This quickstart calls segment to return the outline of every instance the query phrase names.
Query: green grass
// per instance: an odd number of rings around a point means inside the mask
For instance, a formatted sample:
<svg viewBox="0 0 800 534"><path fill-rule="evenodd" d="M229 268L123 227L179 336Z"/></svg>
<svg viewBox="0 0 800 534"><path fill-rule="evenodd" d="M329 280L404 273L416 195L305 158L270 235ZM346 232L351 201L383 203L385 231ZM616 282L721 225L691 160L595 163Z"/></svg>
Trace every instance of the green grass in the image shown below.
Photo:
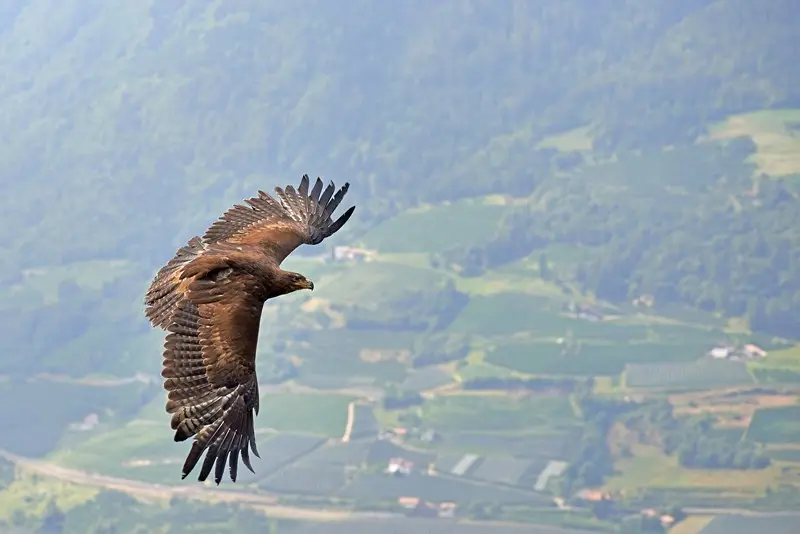
<svg viewBox="0 0 800 534"><path fill-rule="evenodd" d="M279 393L262 395L260 400L261 404L261 410L256 422L257 428L271 428L277 431L304 434L310 434L333 438L343 436L347 417L347 405L357 398L344 395L320 394Z"/></svg>
<svg viewBox="0 0 800 534"><path fill-rule="evenodd" d="M422 417L426 424L440 431L507 432L515 433L534 430L544 432L571 427L576 420L569 398L563 397L539 396L516 398L503 395L453 395L439 397L424 404L422 408Z"/></svg>
<svg viewBox="0 0 800 534"><path fill-rule="evenodd" d="M83 469L119 476L131 476L138 479L142 475L148 475L151 481L163 481L169 472L177 474L176 465L154 465L146 467L125 466L126 462L134 460L160 460L173 458L177 463L189 451L185 443L180 444L173 442L168 420L160 424L143 421L132 421L126 425L97 434L73 447L64 447L50 456L51 460L68 467Z"/></svg>
<svg viewBox="0 0 800 534"><path fill-rule="evenodd" d="M795 448L791 449L772 449L767 451L767 454L772 460L784 462L800 463L800 449Z"/></svg>
<svg viewBox="0 0 800 534"><path fill-rule="evenodd" d="M378 361L374 362L364 361L361 357L361 350L410 350L415 334L410 332L395 332L360 330L335 329L311 331L307 342L295 343L287 349L287 353L298 355L303 360L300 370L300 381L303 377L323 375L331 377L343 377L350 381L354 379L372 378L378 381L398 382L405 378L408 369L405 364L395 360Z"/></svg>
<svg viewBox="0 0 800 534"><path fill-rule="evenodd" d="M702 529L702 534L722 534L785 533L796 532L798 518L796 514L787 514L772 516L747 516L736 514L722 515L717 516L706 526Z"/></svg>
<svg viewBox="0 0 800 534"><path fill-rule="evenodd" d="M506 336L520 332L528 332L537 337L552 339L571 336L573 340L587 340L610 342L646 341L656 343L683 345L691 344L698 357L726 335L720 330L677 324L660 323L653 321L647 322L645 317L630 318L623 317L593 322L568 316L563 310L564 302L550 297L531 295L519 292L496 292L498 293L473 295L465 308L450 326L450 330L488 336Z"/></svg>
<svg viewBox="0 0 800 534"><path fill-rule="evenodd" d="M713 427L708 435L712 438L722 439L729 443L737 443L741 441L745 432L745 428L735 427Z"/></svg>
<svg viewBox="0 0 800 534"><path fill-rule="evenodd" d="M518 293L508 293L504 292L491 295L482 295L472 296L469 302L449 328L452 331L489 336L504 336L519 332L536 330L554 336L563 335L566 330L565 321L557 315L557 309L550 300Z"/></svg>
<svg viewBox="0 0 800 534"><path fill-rule="evenodd" d="M46 303L56 303L59 299L59 286L64 282L72 282L83 289L100 290L107 284L131 272L131 263L126 260L90 260L55 266L29 269L24 272L24 279L22 283L10 289L14 292L30 288L40 293L43 297Z"/></svg>
<svg viewBox="0 0 800 534"><path fill-rule="evenodd" d="M769 350L767 357L764 359L754 363L754 367L765 369L783 369L800 371L800 343L792 346L775 350Z"/></svg>
<svg viewBox="0 0 800 534"><path fill-rule="evenodd" d="M579 375L583 376L594 375L618 375L628 363L672 362L688 362L696 360L703 350L703 345L676 345L647 343L625 344L598 344L586 343L569 345L549 342L520 342L501 345L487 355L486 361L495 365L530 374Z"/></svg>
<svg viewBox="0 0 800 534"><path fill-rule="evenodd" d="M366 235L363 240L366 247L389 253L404 253L437 252L451 247L485 242L494 234L497 224L506 208L502 206L481 203L477 200L471 200L407 211L380 224Z"/></svg>
<svg viewBox="0 0 800 534"><path fill-rule="evenodd" d="M750 364L751 372L759 384L767 385L772 384L793 384L800 383L800 370L793 370L773 368L765 368Z"/></svg>
<svg viewBox="0 0 800 534"><path fill-rule="evenodd" d="M764 443L779 443L784 444L800 442L800 405L774 408L763 408L756 410L747 433L748 440Z"/></svg>
<svg viewBox="0 0 800 534"><path fill-rule="evenodd" d="M427 290L432 291L436 288L441 287L448 278L446 274L427 268L423 268L390 262L376 261L354 264L336 274L314 293L315 297L329 300L338 304L346 304L366 306L384 306L410 292Z"/></svg>
<svg viewBox="0 0 800 534"><path fill-rule="evenodd" d="M791 124L800 122L800 109L778 109L774 110L765 110L732 116L710 128L710 139L731 139L744 136L750 137L757 146L757 152L749 159L758 166L758 171L775 176L785 176L800 173L800 138L791 129Z"/></svg>
<svg viewBox="0 0 800 534"><path fill-rule="evenodd" d="M745 364L741 362L717 361L703 359L696 362L674 363L630 364L625 367L625 382L628 387L655 388L674 388L703 389L729 387L753 384L753 378L749 373Z"/></svg>

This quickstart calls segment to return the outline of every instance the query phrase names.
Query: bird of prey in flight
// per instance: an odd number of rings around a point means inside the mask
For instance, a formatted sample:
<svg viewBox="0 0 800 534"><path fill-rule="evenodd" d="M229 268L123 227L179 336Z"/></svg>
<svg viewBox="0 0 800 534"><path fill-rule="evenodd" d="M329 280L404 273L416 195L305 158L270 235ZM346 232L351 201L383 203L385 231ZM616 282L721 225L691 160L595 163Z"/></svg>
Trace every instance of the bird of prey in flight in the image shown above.
<svg viewBox="0 0 800 534"><path fill-rule="evenodd" d="M162 374L168 395L166 411L172 415L171 424L176 442L195 437L183 467L183 479L191 472L205 452L198 479L204 482L213 468L216 485L220 483L227 463L231 481L236 482L239 456L252 473L249 450L258 457L253 420L259 409L259 392L255 362L260 319L265 301L301 289L314 290L313 282L301 274L281 269L280 265L290 253L302 244L316 245L339 230L353 214L355 205L333 220L333 214L350 187L347 182L337 191L333 183L326 186L319 177L310 189L309 176L304 174L298 187L275 188L275 197L259 190L258 195L232 207L210 226L202 237L193 237L158 271L145 295L145 314L153 326L168 331L164 345Z"/></svg>

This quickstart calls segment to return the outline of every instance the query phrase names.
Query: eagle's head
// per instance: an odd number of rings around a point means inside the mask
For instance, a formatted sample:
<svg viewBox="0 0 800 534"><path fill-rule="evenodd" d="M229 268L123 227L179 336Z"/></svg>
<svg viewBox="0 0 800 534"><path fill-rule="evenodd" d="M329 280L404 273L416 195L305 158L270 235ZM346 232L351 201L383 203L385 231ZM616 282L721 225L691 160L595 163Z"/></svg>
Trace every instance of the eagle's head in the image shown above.
<svg viewBox="0 0 800 534"><path fill-rule="evenodd" d="M313 290L314 286L313 282L303 275L298 273L291 272L287 272L285 279L287 283L286 285L287 293L305 289Z"/></svg>

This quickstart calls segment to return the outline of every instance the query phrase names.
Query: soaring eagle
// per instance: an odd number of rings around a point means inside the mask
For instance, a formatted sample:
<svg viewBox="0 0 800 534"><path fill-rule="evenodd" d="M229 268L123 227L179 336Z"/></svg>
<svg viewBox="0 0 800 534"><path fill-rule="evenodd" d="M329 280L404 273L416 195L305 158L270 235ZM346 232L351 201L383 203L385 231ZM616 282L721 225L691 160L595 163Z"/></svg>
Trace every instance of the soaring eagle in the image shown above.
<svg viewBox="0 0 800 534"><path fill-rule="evenodd" d="M206 451L198 480L205 481L213 467L215 484L220 484L227 462L231 481L236 482L239 456L252 473L248 447L258 457L253 420L259 409L259 393L255 363L257 340L262 309L266 300L302 289L314 290L314 283L301 274L281 270L281 262L301 244L315 245L337 232L350 218L355 208L351 207L335 220L331 217L349 189L348 182L336 192L332 182L323 190L323 182L318 178L309 192L309 177L304 174L298 187L275 188L276 198L262 191L258 195L232 207L208 228L203 237L192 237L156 275L145 295L145 314L153 326L166 330L162 375L168 395L166 411L172 415L171 425L176 443L196 436L183 466L182 478L188 476Z"/></svg>

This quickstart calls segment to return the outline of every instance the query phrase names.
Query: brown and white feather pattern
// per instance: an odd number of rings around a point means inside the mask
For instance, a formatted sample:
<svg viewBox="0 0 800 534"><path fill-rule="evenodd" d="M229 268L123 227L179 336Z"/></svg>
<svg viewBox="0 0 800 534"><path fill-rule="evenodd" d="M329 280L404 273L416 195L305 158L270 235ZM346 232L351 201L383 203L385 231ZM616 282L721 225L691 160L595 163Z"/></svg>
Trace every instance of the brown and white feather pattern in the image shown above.
<svg viewBox="0 0 800 534"><path fill-rule="evenodd" d="M227 464L232 481L236 480L239 458L252 471L249 453L258 454L255 442L254 419L259 407L258 385L255 368L255 359L260 319L265 300L308 287L304 276L279 269L280 263L301 244L317 244L340 229L353 214L353 206L335 220L331 217L350 187L347 183L337 191L332 183L325 187L318 177L311 190L308 176L304 174L298 187L276 188L276 198L260 191L257 196L231 208L200 237L191 238L156 275L147 290L145 314L153 325L167 330L162 374L168 395L167 408L176 442L195 437L183 468L183 477L188 476L205 453L199 476L204 481L214 469L214 480L219 484Z"/></svg>
<svg viewBox="0 0 800 534"><path fill-rule="evenodd" d="M181 301L170 325L165 344L162 375L165 379L164 387L168 392L167 412L172 414L171 427L175 432L174 441L182 441L195 437L183 467L183 478L191 472L205 453L198 480L204 481L214 468L214 480L219 485L227 465L232 482L236 480L240 455L246 467L252 471L249 453L258 454L255 438L254 419L259 407L259 396L255 365L255 352L261 305L257 298L247 297L232 299L228 296L197 306L192 299L193 286L188 299ZM241 337L232 336L231 316L246 327Z"/></svg>
<svg viewBox="0 0 800 534"><path fill-rule="evenodd" d="M351 216L356 207L351 207L335 220L331 217L349 189L349 183L345 183L337 192L332 181L323 191L323 182L319 177L309 193L309 176L304 174L297 189L290 185L284 188L275 187L276 198L262 191L255 197L245 200L243 205L235 205L210 226L203 237L203 243L208 245L225 240L246 243L261 243L267 248L273 248L278 264L301 244L318 244L341 228Z"/></svg>
<svg viewBox="0 0 800 534"><path fill-rule="evenodd" d="M158 271L147 291L145 297L145 314L153 326L166 329L179 301L183 298L187 283L180 278L182 268L205 252L207 248L200 238L196 236L189 240L187 244L179 249L171 260Z"/></svg>

